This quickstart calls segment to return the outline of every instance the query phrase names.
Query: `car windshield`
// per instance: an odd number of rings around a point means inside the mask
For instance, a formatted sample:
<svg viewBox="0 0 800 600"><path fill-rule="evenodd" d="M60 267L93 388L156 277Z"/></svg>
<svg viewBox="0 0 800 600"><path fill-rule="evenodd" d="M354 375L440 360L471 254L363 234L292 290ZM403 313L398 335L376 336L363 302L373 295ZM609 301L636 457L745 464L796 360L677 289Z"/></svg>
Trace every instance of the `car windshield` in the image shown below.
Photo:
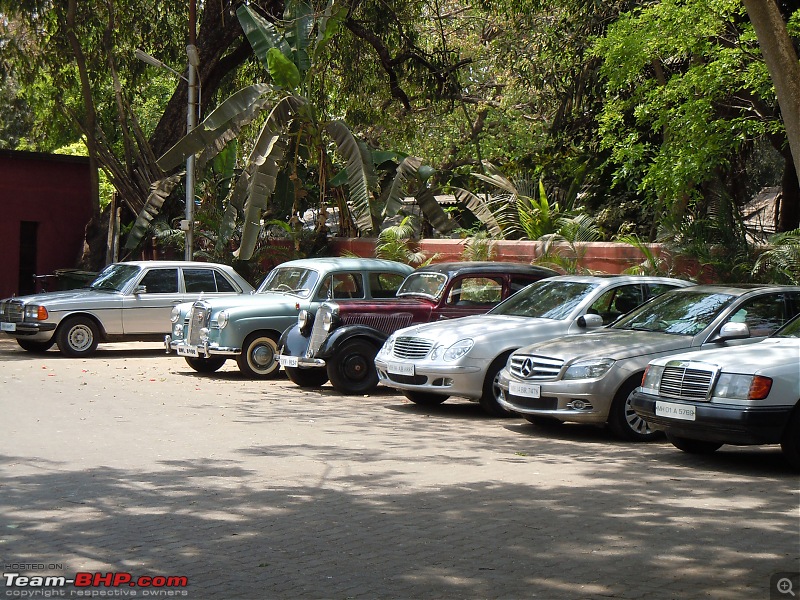
<svg viewBox="0 0 800 600"><path fill-rule="evenodd" d="M775 333L774 337L796 338L800 338L800 317L796 317Z"/></svg>
<svg viewBox="0 0 800 600"><path fill-rule="evenodd" d="M735 297L730 294L702 292L684 292L682 293L667 293L653 301L644 305L610 326L615 329L658 332L681 335L695 335L704 330Z"/></svg>
<svg viewBox="0 0 800 600"><path fill-rule="evenodd" d="M316 283L319 278L319 274L314 270L298 267L279 267L271 271L259 287L256 293L270 293L275 292L296 294L301 297L308 297L311 293Z"/></svg>
<svg viewBox="0 0 800 600"><path fill-rule="evenodd" d="M102 271L94 281L88 287L94 290L117 291L118 292L123 290L133 278L137 276L140 271L139 266L128 264L119 263L110 265Z"/></svg>
<svg viewBox="0 0 800 600"><path fill-rule="evenodd" d="M397 292L397 296L424 296L438 301L439 300L447 282L447 277L444 273L428 272L411 273L405 280Z"/></svg>
<svg viewBox="0 0 800 600"><path fill-rule="evenodd" d="M541 281L531 285L511 297L488 312L492 314L533 317L557 320L562 320L568 317L572 312L599 284L561 281Z"/></svg>

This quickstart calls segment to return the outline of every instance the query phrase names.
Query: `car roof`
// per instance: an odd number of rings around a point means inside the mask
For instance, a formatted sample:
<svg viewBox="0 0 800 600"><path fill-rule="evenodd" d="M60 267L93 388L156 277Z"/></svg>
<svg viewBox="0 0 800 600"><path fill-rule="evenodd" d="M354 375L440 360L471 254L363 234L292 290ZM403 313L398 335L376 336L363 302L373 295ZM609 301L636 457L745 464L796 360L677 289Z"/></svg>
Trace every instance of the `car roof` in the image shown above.
<svg viewBox="0 0 800 600"><path fill-rule="evenodd" d="M465 274L481 272L490 272L503 274L507 273L514 274L545 274L552 273L554 276L557 272L545 267L538 266L525 263L505 262L483 261L459 261L455 262L447 262L437 263L418 268L415 272L429 272L446 274L452 277L457 274Z"/></svg>
<svg viewBox="0 0 800 600"><path fill-rule="evenodd" d="M192 267L219 267L227 269L231 269L232 267L221 263L217 263L201 261L166 260L165 260L140 260L136 261L126 261L114 263L117 264L134 265L142 268L147 267L183 267L187 266Z"/></svg>
<svg viewBox="0 0 800 600"><path fill-rule="evenodd" d="M681 279L661 276L641 275L601 274L599 275L560 275L548 278L542 281L564 281L580 283L602 283L606 284L629 283L673 283L686 286L696 287L693 282L688 281Z"/></svg>
<svg viewBox="0 0 800 600"><path fill-rule="evenodd" d="M785 291L800 291L800 286L796 286L772 284L754 284L746 283L744 284L704 284L670 291L670 293L721 293L733 296L743 296L752 293L763 291L772 291L776 292Z"/></svg>
<svg viewBox="0 0 800 600"><path fill-rule="evenodd" d="M350 257L316 257L314 258L296 259L276 265L276 268L284 267L299 266L307 268L332 268L348 270L360 270L366 267L373 268L386 268L392 270L400 270L411 271L413 268L400 262L382 259L372 258Z"/></svg>

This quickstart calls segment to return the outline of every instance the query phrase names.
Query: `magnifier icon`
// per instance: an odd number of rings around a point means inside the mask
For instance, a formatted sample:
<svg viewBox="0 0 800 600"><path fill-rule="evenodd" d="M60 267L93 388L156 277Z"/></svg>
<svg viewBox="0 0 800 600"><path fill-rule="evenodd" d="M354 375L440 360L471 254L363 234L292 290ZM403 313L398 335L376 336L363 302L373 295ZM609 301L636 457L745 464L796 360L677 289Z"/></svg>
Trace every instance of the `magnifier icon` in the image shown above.
<svg viewBox="0 0 800 600"><path fill-rule="evenodd" d="M788 594L792 596L792 597L796 597L796 595L793 591L793 585L792 581L788 578L782 578L777 581L776 587L779 593L782 594Z"/></svg>

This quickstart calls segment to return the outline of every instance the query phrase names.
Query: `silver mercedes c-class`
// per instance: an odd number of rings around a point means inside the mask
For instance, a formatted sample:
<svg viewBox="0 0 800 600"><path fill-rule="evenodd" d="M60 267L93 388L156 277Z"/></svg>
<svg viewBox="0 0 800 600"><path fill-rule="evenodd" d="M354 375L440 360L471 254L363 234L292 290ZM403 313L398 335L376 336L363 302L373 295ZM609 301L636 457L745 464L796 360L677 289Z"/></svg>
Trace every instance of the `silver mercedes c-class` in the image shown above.
<svg viewBox="0 0 800 600"><path fill-rule="evenodd" d="M660 277L632 276L556 276L539 281L518 292L485 314L413 326L396 331L385 343L375 359L380 383L401 390L408 399L419 404L440 404L452 395L479 402L488 413L498 417L512 414L498 404L496 379L512 351L534 342L548 340L568 334L586 332L609 323L649 299L670 289L693 285L683 280Z"/></svg>

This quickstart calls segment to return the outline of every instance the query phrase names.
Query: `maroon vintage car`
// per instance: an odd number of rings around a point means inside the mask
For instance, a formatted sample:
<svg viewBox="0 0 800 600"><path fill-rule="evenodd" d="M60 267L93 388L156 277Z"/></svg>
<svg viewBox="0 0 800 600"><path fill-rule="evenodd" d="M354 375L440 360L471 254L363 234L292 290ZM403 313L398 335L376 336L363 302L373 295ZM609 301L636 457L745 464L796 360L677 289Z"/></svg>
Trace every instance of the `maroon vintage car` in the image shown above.
<svg viewBox="0 0 800 600"><path fill-rule="evenodd" d="M296 324L285 331L279 342L281 353L279 359L290 380L302 387L320 386L329 380L336 390L344 394L363 394L377 386L378 378L374 363L376 353L388 336L398 329L414 324L484 313L509 296L531 283L558 274L547 268L517 263L487 262L456 262L436 264L420 268L409 275L398 290L396 299L380 302L350 301L346 303L324 302L314 315L302 310Z"/></svg>

